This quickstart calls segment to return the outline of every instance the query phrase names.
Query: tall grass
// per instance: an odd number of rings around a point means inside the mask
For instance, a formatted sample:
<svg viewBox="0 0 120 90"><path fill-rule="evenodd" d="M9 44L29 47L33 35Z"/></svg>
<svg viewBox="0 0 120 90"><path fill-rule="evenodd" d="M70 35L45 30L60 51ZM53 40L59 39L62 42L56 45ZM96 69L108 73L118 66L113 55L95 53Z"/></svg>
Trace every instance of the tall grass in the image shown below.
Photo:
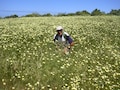
<svg viewBox="0 0 120 90"><path fill-rule="evenodd" d="M86 17L46 17L28 18L6 19L0 19L0 90L9 90L13 89L18 90L119 90L120 88L120 17L114 16L105 16L93 17L90 16ZM64 31L68 32L74 40L75 44L72 49L70 55L65 55L60 52L56 50L55 46L52 40L55 33L55 27L59 25L64 26Z"/></svg>

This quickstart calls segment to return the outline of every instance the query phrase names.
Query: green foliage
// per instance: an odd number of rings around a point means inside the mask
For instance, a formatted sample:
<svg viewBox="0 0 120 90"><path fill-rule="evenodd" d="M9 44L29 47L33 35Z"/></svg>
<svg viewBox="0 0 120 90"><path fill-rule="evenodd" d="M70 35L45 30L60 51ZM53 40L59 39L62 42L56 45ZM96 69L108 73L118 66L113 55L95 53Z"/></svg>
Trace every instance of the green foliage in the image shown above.
<svg viewBox="0 0 120 90"><path fill-rule="evenodd" d="M67 13L69 14L65 14L68 16L75 16L75 13Z"/></svg>
<svg viewBox="0 0 120 90"><path fill-rule="evenodd" d="M111 15L115 15L120 16L120 9L116 10L111 10L109 14Z"/></svg>
<svg viewBox="0 0 120 90"><path fill-rule="evenodd" d="M91 14L85 10L81 11L82 12L78 11L77 10L76 15L88 16Z"/></svg>
<svg viewBox="0 0 120 90"><path fill-rule="evenodd" d="M19 16L15 14L13 15L4 17L7 18L17 18Z"/></svg>
<svg viewBox="0 0 120 90"><path fill-rule="evenodd" d="M98 16L90 17L92 16L84 17L75 17L69 16L71 17L44 17L20 18L4 19L0 19L0 90L119 90L120 86L120 28L120 17L114 16ZM55 46L52 40L55 33L55 27L59 25L64 26L64 31L68 32L74 40L76 46L73 46L69 55L64 55L60 49L60 51L56 50Z"/></svg>
<svg viewBox="0 0 120 90"><path fill-rule="evenodd" d="M96 9L91 12L91 16L98 16L105 15L105 13L100 11L101 10Z"/></svg>
<svg viewBox="0 0 120 90"><path fill-rule="evenodd" d="M52 14L48 13L46 14L41 15L43 16L52 16Z"/></svg>
<svg viewBox="0 0 120 90"><path fill-rule="evenodd" d="M29 14L24 17L37 17L42 16L40 14L36 13L31 13L33 14Z"/></svg>

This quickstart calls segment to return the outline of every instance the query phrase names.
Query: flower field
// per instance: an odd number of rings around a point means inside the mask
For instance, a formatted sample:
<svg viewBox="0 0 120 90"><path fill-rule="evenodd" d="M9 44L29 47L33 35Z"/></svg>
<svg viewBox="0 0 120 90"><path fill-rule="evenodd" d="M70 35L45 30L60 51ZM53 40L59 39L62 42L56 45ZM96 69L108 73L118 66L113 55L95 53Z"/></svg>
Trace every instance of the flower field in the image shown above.
<svg viewBox="0 0 120 90"><path fill-rule="evenodd" d="M120 90L120 17L118 16L81 16L83 17L75 16L71 17L48 17L18 18L4 19L0 19L0 90ZM68 32L73 39L75 43L69 55L65 55L57 50L56 50L55 46L53 42L53 37L55 33L55 28L59 25L63 26L65 31Z"/></svg>

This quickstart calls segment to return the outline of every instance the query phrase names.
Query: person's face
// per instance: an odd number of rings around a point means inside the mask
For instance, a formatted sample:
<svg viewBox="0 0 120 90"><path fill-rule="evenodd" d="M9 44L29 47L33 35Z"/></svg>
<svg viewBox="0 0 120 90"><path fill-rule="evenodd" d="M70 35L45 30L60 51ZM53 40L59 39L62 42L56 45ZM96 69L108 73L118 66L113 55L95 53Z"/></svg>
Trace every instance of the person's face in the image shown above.
<svg viewBox="0 0 120 90"><path fill-rule="evenodd" d="M62 35L62 30L57 30L58 35L62 36L60 35Z"/></svg>

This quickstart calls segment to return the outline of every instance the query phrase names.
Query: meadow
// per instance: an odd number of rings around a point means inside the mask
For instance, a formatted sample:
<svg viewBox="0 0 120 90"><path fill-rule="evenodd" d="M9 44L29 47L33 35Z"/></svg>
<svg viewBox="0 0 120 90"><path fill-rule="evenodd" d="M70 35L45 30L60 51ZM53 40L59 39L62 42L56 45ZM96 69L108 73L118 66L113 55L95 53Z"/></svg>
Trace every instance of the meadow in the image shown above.
<svg viewBox="0 0 120 90"><path fill-rule="evenodd" d="M20 18L0 19L0 90L120 90L120 16L72 16L70 17L46 17ZM64 27L64 31L68 32L73 39L75 43L69 55L65 55L57 50L56 51L55 45L53 41L53 37L56 32L56 26L60 25Z"/></svg>

